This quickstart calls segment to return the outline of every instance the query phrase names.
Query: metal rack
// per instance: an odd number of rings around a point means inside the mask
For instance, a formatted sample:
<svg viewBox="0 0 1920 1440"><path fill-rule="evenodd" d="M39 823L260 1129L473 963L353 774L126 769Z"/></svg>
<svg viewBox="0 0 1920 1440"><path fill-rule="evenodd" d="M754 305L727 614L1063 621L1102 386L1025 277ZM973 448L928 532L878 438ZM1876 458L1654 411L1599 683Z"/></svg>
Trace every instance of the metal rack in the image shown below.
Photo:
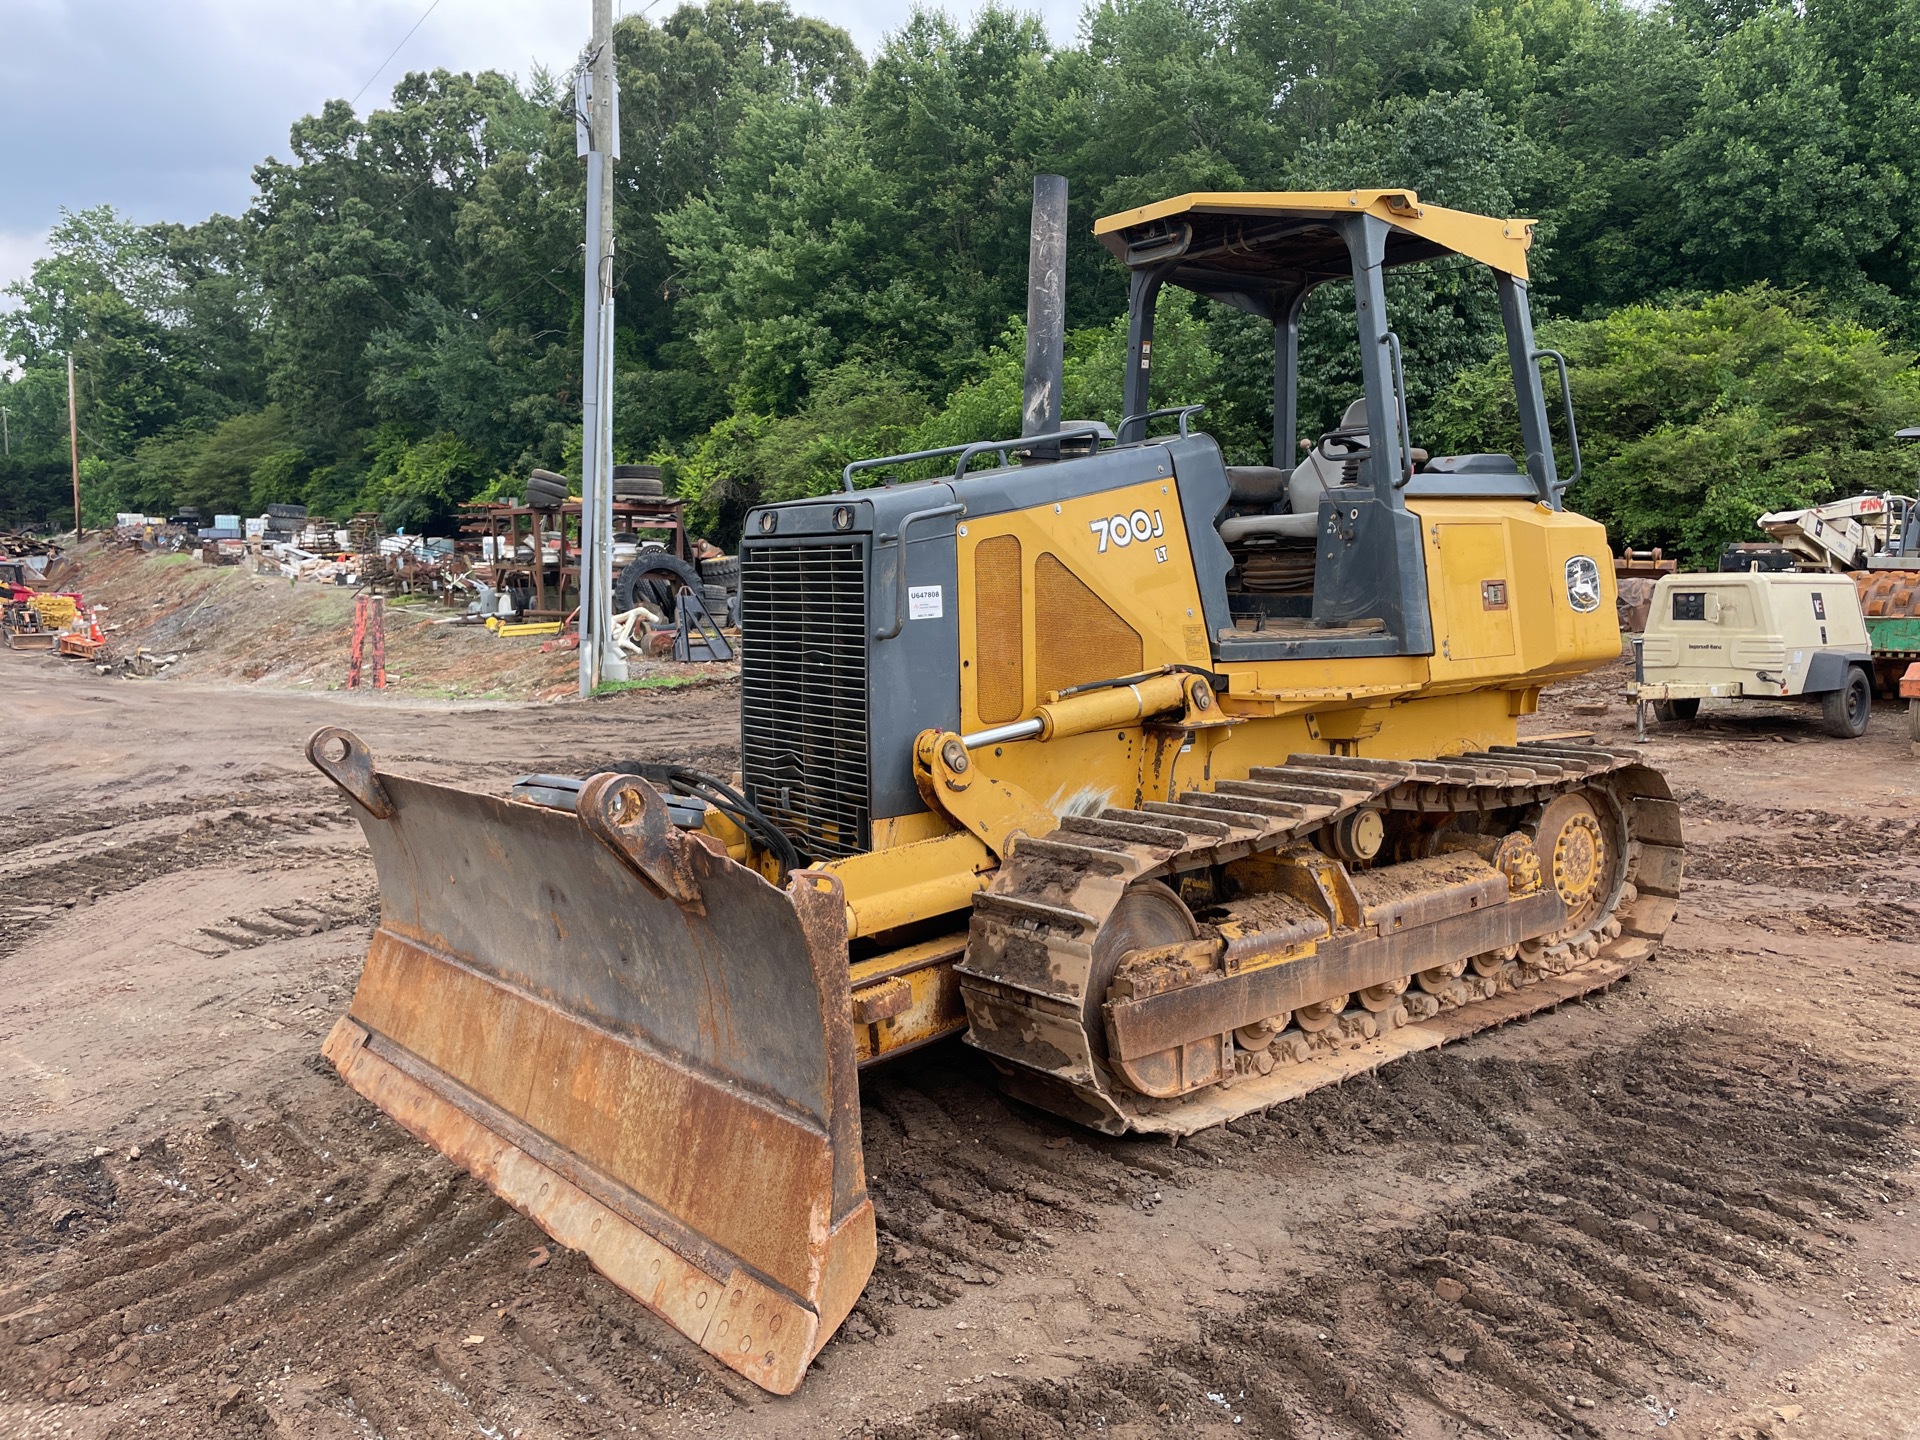
<svg viewBox="0 0 1920 1440"><path fill-rule="evenodd" d="M579 603L579 537L583 503L571 501L557 507L538 508L509 502L479 502L460 507L468 517L461 525L462 547L474 552L474 569L497 590L520 589L532 592L533 604L522 613L531 618L565 619ZM672 497L614 500L612 510L617 530L669 535L672 554L685 561L689 556L683 499ZM544 534L556 530L560 536L553 560L546 559ZM517 553L524 542L532 554L523 561Z"/></svg>

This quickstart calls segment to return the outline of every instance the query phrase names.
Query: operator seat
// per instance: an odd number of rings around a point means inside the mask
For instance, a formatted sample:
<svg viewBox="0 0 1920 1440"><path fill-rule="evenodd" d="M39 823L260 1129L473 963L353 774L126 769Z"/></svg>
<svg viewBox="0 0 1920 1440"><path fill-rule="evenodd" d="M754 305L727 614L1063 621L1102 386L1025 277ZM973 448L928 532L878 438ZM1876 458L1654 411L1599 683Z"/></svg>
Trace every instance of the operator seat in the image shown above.
<svg viewBox="0 0 1920 1440"><path fill-rule="evenodd" d="M1348 406L1337 428L1323 436L1290 472L1273 467L1237 466L1227 468L1234 504L1273 504L1278 498L1283 479L1289 508L1286 512L1242 515L1222 521L1218 527L1222 540L1231 545L1259 538L1311 539L1316 533L1320 500L1330 486L1343 483L1343 475L1367 454L1368 427L1366 402L1363 397Z"/></svg>

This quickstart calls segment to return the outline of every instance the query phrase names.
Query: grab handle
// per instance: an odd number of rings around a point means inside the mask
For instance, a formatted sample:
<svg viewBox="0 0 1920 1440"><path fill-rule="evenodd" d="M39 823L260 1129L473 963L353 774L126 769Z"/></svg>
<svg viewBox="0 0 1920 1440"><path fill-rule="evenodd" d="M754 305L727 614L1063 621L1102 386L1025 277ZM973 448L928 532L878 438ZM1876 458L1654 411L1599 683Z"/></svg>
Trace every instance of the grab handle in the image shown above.
<svg viewBox="0 0 1920 1440"><path fill-rule="evenodd" d="M1578 482L1582 474L1582 461L1571 393L1568 363L1562 352L1551 349L1535 349L1529 357L1536 363L1542 359L1550 359L1555 362L1558 372L1573 464L1572 475L1564 481L1556 481L1554 488L1556 493L1562 492Z"/></svg>
<svg viewBox="0 0 1920 1440"><path fill-rule="evenodd" d="M891 625L873 634L874 641L889 640L898 636L903 628L908 608L907 543L909 529L917 523L964 512L966 506L958 501L913 512L903 518L894 538L897 549L894 615Z"/></svg>
<svg viewBox="0 0 1920 1440"><path fill-rule="evenodd" d="M1413 479L1414 467L1401 342L1395 332L1389 331L1385 337L1391 357L1395 395L1396 421L1401 444L1403 465L1402 472L1395 482L1395 489L1403 488Z"/></svg>

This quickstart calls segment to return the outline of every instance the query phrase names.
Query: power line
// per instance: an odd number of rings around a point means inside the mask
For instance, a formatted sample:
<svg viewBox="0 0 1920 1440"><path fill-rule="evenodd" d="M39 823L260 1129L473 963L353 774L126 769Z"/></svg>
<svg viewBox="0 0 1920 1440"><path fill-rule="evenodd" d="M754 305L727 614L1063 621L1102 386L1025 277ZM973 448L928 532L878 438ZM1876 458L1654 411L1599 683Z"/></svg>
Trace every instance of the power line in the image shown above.
<svg viewBox="0 0 1920 1440"><path fill-rule="evenodd" d="M441 0L432 0L427 9L418 20L355 95L350 102L350 106L357 105L358 100L375 81L438 6Z"/></svg>

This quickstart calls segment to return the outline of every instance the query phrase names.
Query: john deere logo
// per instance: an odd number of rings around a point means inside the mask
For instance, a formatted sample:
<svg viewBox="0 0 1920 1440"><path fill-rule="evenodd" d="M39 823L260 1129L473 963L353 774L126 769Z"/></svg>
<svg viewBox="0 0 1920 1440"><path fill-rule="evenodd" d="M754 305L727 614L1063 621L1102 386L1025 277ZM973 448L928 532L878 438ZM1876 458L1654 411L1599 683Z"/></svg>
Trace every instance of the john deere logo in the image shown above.
<svg viewBox="0 0 1920 1440"><path fill-rule="evenodd" d="M1602 597L1599 566L1591 556L1578 555L1568 560L1565 567L1566 588L1570 604L1575 611L1581 613L1592 612L1600 606Z"/></svg>

